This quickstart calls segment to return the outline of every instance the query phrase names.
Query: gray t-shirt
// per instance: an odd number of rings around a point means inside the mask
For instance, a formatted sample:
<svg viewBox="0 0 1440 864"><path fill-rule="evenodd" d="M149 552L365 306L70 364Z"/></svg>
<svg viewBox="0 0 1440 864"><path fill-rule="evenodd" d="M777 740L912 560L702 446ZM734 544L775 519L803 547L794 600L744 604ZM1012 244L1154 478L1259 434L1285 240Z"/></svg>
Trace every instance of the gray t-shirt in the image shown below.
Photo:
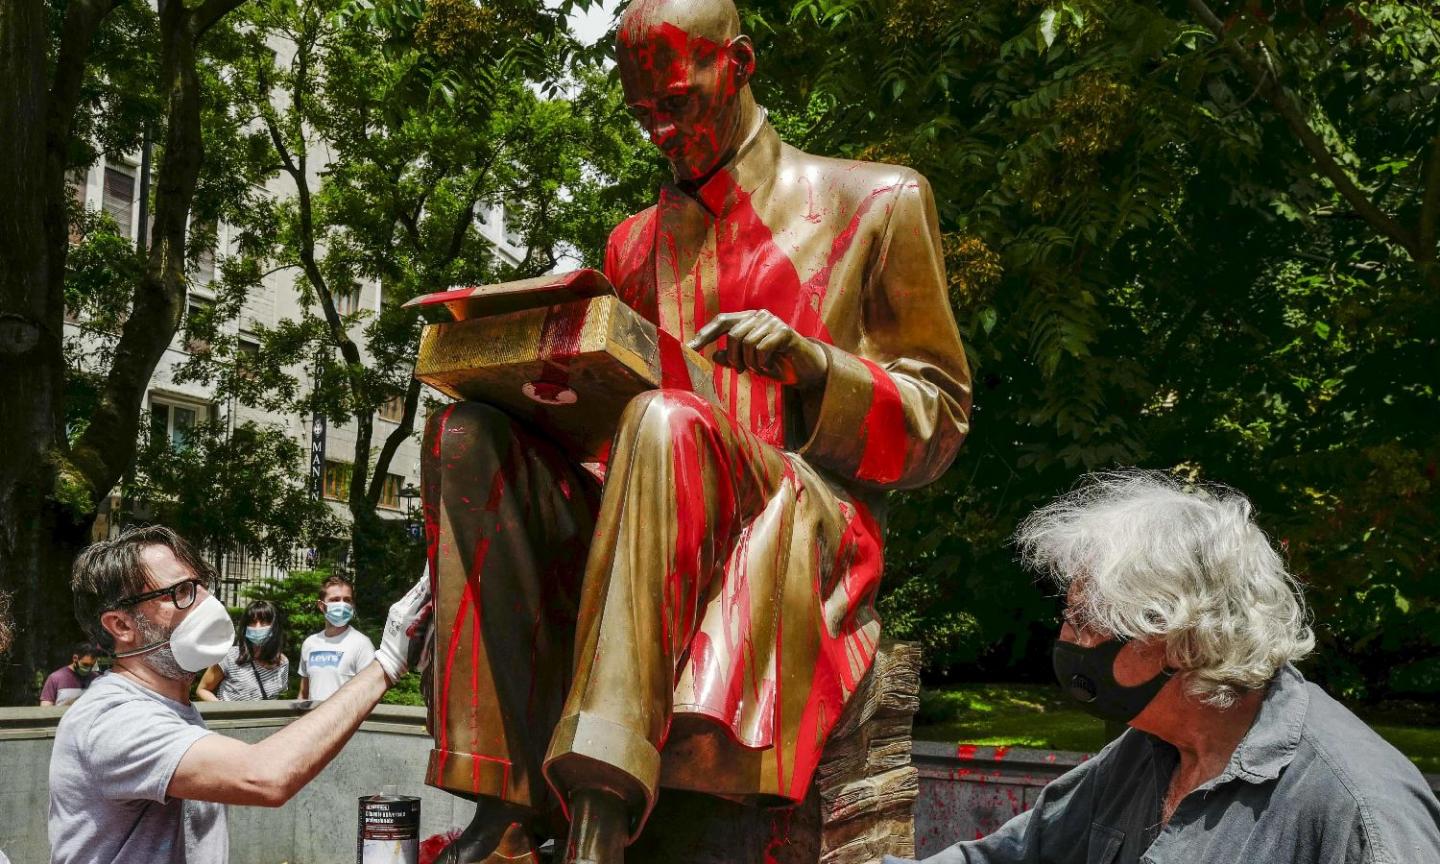
<svg viewBox="0 0 1440 864"><path fill-rule="evenodd" d="M1046 786L1035 806L982 839L959 843L925 860L924 864L1313 864L1440 864L1440 804L1415 766L1356 717L1287 664L1275 675L1257 717L1222 773L1185 796L1167 825L1161 826L1161 807L1179 757L1175 747L1132 728L1096 756ZM886 864L906 864L900 859L885 857Z"/></svg>
<svg viewBox="0 0 1440 864"><path fill-rule="evenodd" d="M196 707L168 699L116 673L97 679L67 711L58 726L49 770L50 806L48 827L53 864L225 864L229 857L225 806L217 803L166 798L167 788L181 759L194 742L210 733Z"/></svg>

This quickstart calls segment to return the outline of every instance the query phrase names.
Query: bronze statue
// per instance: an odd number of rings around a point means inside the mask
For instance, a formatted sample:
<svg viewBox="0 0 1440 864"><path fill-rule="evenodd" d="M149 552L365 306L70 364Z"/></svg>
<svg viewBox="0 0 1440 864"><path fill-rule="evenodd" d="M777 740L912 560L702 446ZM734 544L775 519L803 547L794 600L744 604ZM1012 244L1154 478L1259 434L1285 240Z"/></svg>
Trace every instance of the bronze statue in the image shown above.
<svg viewBox="0 0 1440 864"><path fill-rule="evenodd" d="M533 835L557 806L571 822L565 862L616 862L642 827L662 785L732 797L803 800L826 737L873 659L881 625L873 606L881 571L885 491L928 484L948 467L968 430L969 372L947 296L935 207L927 180L908 168L811 156L782 143L749 91L756 57L730 0L634 0L621 19L617 54L627 103L675 172L655 205L618 225L607 244L605 271L622 301L660 328L664 384L626 406L603 466L592 471L534 430L486 404L460 401L431 416L425 433L424 492L436 602L436 641L427 692L434 738L427 782L480 802L475 820L441 861L534 861ZM711 398L697 395L680 343L714 353Z"/></svg>

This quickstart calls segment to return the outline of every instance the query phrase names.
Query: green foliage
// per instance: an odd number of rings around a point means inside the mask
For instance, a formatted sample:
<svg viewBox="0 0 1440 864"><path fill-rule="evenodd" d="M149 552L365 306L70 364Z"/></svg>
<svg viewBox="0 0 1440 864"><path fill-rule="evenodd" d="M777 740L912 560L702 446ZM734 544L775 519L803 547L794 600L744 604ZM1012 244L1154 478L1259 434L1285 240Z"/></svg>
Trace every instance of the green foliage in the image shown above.
<svg viewBox="0 0 1440 864"><path fill-rule="evenodd" d="M1322 651L1308 669L1348 695L1377 698L1392 690L1428 687L1428 674L1390 671L1440 657L1440 581L1433 565L1440 511L1440 416L1432 351L1440 326L1432 193L1440 190L1440 31L1421 3L1215 4L1223 41L1184 3L1123 0L765 0L747 5L744 25L758 42L757 94L792 141L813 151L910 164L932 179L939 205L953 300L975 374L973 432L953 470L936 486L898 498L888 527L887 586L881 605L892 634L923 640L933 669L1042 670L1057 603L1015 564L1008 539L1019 519L1090 469L1138 463L1237 486L1256 500L1262 523L1286 550L1314 605ZM1380 217L1357 210L1279 108L1287 101ZM1285 87L1281 97L1246 68L1252 58Z"/></svg>
<svg viewBox="0 0 1440 864"><path fill-rule="evenodd" d="M421 688L421 676L416 673L412 672L400 678L393 687L388 690L382 700L383 704L391 704L423 707L425 703Z"/></svg>
<svg viewBox="0 0 1440 864"><path fill-rule="evenodd" d="M161 428L147 435L123 496L134 506L145 506L149 517L174 529L200 549L211 554L230 552L269 553L277 560L287 560L294 549L309 545L309 540L338 530L326 504L311 499L300 479L305 476L305 452L283 429L245 423L230 429L223 424L205 423L188 430L184 443L174 444Z"/></svg>
<svg viewBox="0 0 1440 864"><path fill-rule="evenodd" d="M187 324L189 336L207 341L212 350L193 356L177 378L207 383L243 405L304 416L316 412L357 429L349 505L356 574L366 586L380 586L396 573L415 573L413 548L371 514L392 452L371 430L375 412L390 399L420 394L412 379L421 323L403 304L421 294L543 273L568 252L594 264L610 227L630 212L636 188L652 179L653 158L639 159L635 124L617 122L618 98L615 80L582 66L566 66L576 50L562 26L568 10L584 3L476 5L455 0L339 0L307 4L277 0L246 6L247 28L224 56L222 74L235 116L257 118L234 155L240 177L283 177L296 193L272 197L237 188L222 215L240 235L238 253L223 259L214 309ZM289 271L301 292L302 308L295 318L249 329L260 350L247 357L231 324L271 272ZM480 217L495 204L504 204L507 233L520 239L520 261L507 261L484 235ZM340 316L338 299L373 284L381 290L379 306ZM421 403L415 421L390 434L413 436L427 411ZM272 44L294 45L294 51L272 52Z"/></svg>

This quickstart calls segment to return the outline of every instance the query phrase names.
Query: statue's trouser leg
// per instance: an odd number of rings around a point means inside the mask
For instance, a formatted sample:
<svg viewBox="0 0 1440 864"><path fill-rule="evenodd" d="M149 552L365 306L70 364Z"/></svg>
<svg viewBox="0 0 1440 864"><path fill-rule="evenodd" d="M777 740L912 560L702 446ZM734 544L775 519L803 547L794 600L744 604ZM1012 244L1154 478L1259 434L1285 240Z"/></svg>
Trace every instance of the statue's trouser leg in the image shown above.
<svg viewBox="0 0 1440 864"><path fill-rule="evenodd" d="M426 782L466 797L487 796L539 811L546 809L548 790L540 771L549 733L557 722L571 678L573 632L583 562L591 538L597 494L594 481L581 477L553 445L525 432L500 411L478 403L458 403L430 417L425 435L422 474L425 513L435 575L435 637L427 693L433 740Z"/></svg>
<svg viewBox="0 0 1440 864"><path fill-rule="evenodd" d="M595 537L588 559L576 638L575 677L544 766L548 779L565 797L578 788L601 785L622 794L631 803L633 833L638 831L654 802L660 767L659 749L670 722L676 670L697 628L708 589L745 522L759 513L788 470L781 453L740 428L724 414L689 392L662 390L644 394L627 406L614 442Z"/></svg>

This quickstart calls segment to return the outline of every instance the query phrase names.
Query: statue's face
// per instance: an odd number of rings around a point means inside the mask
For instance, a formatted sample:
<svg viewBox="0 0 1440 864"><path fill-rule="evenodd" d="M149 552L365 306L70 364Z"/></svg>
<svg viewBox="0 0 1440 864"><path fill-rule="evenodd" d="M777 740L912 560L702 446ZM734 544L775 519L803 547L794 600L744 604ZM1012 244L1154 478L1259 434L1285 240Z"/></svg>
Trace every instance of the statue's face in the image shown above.
<svg viewBox="0 0 1440 864"><path fill-rule="evenodd" d="M701 179L715 170L740 144L741 106L740 94L753 68L753 56L744 37L723 44L685 33L673 24L663 23L646 28L641 36L621 35L617 59L627 104L655 146L659 148L671 164L678 180Z"/></svg>

